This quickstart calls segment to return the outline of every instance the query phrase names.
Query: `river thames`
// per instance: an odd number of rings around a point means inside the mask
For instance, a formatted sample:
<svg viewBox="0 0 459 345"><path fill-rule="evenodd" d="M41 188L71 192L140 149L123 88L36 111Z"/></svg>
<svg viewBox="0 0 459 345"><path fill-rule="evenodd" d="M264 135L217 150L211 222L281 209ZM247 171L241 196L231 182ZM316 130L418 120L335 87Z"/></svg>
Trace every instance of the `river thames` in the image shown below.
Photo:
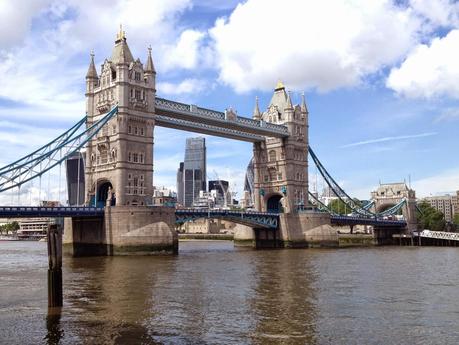
<svg viewBox="0 0 459 345"><path fill-rule="evenodd" d="M317 250L238 250L228 241L197 241L181 242L179 256L66 258L63 264L64 286L64 306L62 310L48 315L46 278L47 258L46 243L0 241L0 343L5 344L459 344L459 252L457 248L433 247L383 247L359 249Z"/></svg>

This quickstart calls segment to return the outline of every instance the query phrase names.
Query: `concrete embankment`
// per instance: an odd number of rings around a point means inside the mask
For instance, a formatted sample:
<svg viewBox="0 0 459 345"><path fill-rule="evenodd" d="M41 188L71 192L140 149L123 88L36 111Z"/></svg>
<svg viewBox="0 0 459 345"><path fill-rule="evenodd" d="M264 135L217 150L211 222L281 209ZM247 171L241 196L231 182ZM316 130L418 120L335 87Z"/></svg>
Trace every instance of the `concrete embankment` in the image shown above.
<svg viewBox="0 0 459 345"><path fill-rule="evenodd" d="M178 236L179 241L184 240L233 240L234 236L231 234L183 234L179 233Z"/></svg>
<svg viewBox="0 0 459 345"><path fill-rule="evenodd" d="M377 242L373 234L339 234L338 236L339 246L340 248L351 247L361 247L376 246Z"/></svg>

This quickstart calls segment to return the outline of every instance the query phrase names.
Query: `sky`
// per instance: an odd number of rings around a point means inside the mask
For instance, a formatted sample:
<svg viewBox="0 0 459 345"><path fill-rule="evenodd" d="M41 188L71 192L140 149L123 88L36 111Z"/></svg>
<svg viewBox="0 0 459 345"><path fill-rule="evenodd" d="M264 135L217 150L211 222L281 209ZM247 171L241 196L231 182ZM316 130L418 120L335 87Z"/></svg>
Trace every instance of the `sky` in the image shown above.
<svg viewBox="0 0 459 345"><path fill-rule="evenodd" d="M56 137L85 115L85 77L92 49L98 66L110 56L119 24L123 24L128 43L134 56L144 62L150 44L157 73L157 96L223 111L230 106L240 115L251 117L257 95L262 109L266 109L277 81L282 80L297 104L305 91L309 114L310 144L326 168L350 195L367 200L379 183L409 181L419 197L457 191L459 185L459 2L446 0L282 0L213 1L209 0L0 0L0 166L19 158ZM208 178L228 179L240 198L246 167L252 155L252 144L207 136ZM197 134L156 127L155 132L154 185L175 189L176 169L184 157L185 139ZM37 182L23 188L20 197L21 203L47 197L51 199L58 193L57 172L53 172L48 190L39 191ZM310 189L321 189L323 184L310 160ZM0 203L9 203L16 195L4 193L0 196Z"/></svg>

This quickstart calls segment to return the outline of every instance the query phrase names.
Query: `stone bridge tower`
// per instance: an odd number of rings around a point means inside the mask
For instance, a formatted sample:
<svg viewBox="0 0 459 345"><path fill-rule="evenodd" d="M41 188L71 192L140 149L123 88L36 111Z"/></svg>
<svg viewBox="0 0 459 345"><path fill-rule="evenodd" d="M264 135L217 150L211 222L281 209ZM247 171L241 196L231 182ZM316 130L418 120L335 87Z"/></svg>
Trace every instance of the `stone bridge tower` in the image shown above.
<svg viewBox="0 0 459 345"><path fill-rule="evenodd" d="M151 55L151 48L149 48L146 64L144 66L139 59L134 59L127 43L124 31L120 28L111 57L105 60L98 76L94 63L94 57L91 53L91 60L86 78L86 100L87 122L88 127L118 104L118 114L106 124L98 134L87 145L85 168L85 198L86 204L103 206L108 200L112 204L121 205L138 206L150 204L153 192L153 147L155 80L156 74Z"/></svg>
<svg viewBox="0 0 459 345"><path fill-rule="evenodd" d="M380 184L378 188L370 194L374 203L372 211L378 213L398 204L405 199L406 201L405 205L401 209L403 217L404 217L407 223L407 230L410 232L416 230L418 225L416 211L416 198L415 191L411 189L403 182L397 183Z"/></svg>
<svg viewBox="0 0 459 345"><path fill-rule="evenodd" d="M255 143L253 148L254 156L253 162L254 170L254 201L256 210L290 213L294 212L299 207L305 206L308 202L308 111L303 94L301 105L293 106L290 95L286 92L283 84L279 82L276 87L269 106L265 112L260 112L257 99L254 111L253 118L265 122L287 125L290 135L287 139L267 138L265 142Z"/></svg>

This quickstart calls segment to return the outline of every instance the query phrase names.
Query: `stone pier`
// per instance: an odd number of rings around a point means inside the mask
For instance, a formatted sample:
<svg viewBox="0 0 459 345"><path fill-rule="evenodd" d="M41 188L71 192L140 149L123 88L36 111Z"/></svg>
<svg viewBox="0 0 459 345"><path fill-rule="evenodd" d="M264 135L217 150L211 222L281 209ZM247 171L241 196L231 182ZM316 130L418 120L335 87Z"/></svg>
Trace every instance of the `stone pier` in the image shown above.
<svg viewBox="0 0 459 345"><path fill-rule="evenodd" d="M235 246L242 246L256 248L268 247L268 244L273 244L269 247L296 248L321 247L338 247L339 243L338 235L336 231L330 224L330 215L317 212L304 212L300 213L279 214L280 219L279 230L254 229L240 224L235 227L234 240ZM273 235L267 235L268 231Z"/></svg>
<svg viewBox="0 0 459 345"><path fill-rule="evenodd" d="M115 207L106 207L104 218L87 218L81 217L65 219L63 244L64 242L64 253L68 255L77 256L122 255L143 255L166 254L178 254L178 238L174 227L175 221L175 209L167 207L117 206Z"/></svg>

